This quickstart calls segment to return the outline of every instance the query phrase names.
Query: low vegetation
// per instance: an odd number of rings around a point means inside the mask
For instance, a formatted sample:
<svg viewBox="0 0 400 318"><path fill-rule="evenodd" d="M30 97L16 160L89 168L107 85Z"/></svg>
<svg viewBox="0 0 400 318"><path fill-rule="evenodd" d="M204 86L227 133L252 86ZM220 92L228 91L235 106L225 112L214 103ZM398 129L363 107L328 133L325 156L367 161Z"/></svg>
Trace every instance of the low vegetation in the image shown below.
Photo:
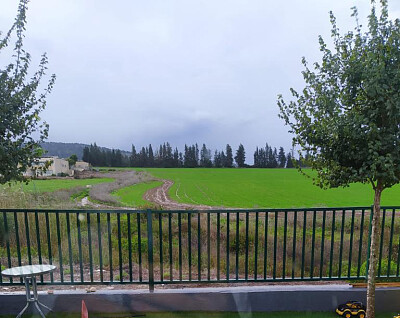
<svg viewBox="0 0 400 318"><path fill-rule="evenodd" d="M16 183L12 184L11 188L16 190L20 190L24 192L33 192L37 193L50 192L69 189L76 187L89 185L93 185L103 183L114 182L113 178L103 178L81 179L60 178L56 179L32 180L27 184L23 183ZM2 185L3 189L7 188L7 185Z"/></svg>
<svg viewBox="0 0 400 318"><path fill-rule="evenodd" d="M143 196L148 190L162 185L162 181L151 181L137 184L127 187L121 188L113 192L113 194L119 201L121 203L126 206L133 207L155 207L152 203L143 199Z"/></svg>

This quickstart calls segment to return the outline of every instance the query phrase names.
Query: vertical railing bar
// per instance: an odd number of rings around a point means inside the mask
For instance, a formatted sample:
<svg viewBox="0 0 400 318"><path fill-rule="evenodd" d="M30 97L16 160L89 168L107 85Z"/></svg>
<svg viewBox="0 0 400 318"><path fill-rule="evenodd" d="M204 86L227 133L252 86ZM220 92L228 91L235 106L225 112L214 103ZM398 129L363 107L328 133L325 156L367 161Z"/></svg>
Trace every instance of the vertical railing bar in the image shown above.
<svg viewBox="0 0 400 318"><path fill-rule="evenodd" d="M112 248L112 241L111 222L111 216L109 211L107 214L107 226L108 242L108 246L109 252L108 250L109 262L109 268L110 282L113 282L113 260L112 253L113 249Z"/></svg>
<svg viewBox="0 0 400 318"><path fill-rule="evenodd" d="M325 242L325 235L326 217L326 210L323 210L323 217L322 226L321 245L320 264L320 277L322 280L323 274L324 254Z"/></svg>
<svg viewBox="0 0 400 318"><path fill-rule="evenodd" d="M181 220L181 213L179 213L178 216L178 243L179 265L179 280L182 281L182 245Z"/></svg>
<svg viewBox="0 0 400 318"><path fill-rule="evenodd" d="M133 282L133 275L132 256L132 242L131 223L131 214L129 213L127 213L127 228L128 234L127 232L128 242L128 252L129 276L129 281L132 282Z"/></svg>
<svg viewBox="0 0 400 318"><path fill-rule="evenodd" d="M147 226L148 254L148 260L149 280L149 291L152 292L154 291L154 279L153 258L153 237L152 216L152 212L149 208L146 212L147 218Z"/></svg>
<svg viewBox="0 0 400 318"><path fill-rule="evenodd" d="M362 253L363 239L364 221L365 209L362 209L361 216L360 224L360 228L359 247L358 255L357 274L358 279L360 276L361 263Z"/></svg>
<svg viewBox="0 0 400 318"><path fill-rule="evenodd" d="M297 211L298 210L294 211L294 217L293 234L292 253L292 279L296 278L295 277L296 258L296 252L297 234Z"/></svg>
<svg viewBox="0 0 400 318"><path fill-rule="evenodd" d="M284 235L283 248L282 267L282 279L285 279L286 277L286 256L287 238L287 227L288 217L288 213L286 210L284 213Z"/></svg>
<svg viewBox="0 0 400 318"><path fill-rule="evenodd" d="M329 272L329 278L332 278L333 262L334 243L334 236L336 225L336 219L335 221L336 215L336 210L332 210L332 219L331 232L331 236L330 253Z"/></svg>
<svg viewBox="0 0 400 318"><path fill-rule="evenodd" d="M168 226L169 244L169 263L170 277L170 281L174 280L173 279L173 264L172 245L172 215L170 211L168 214Z"/></svg>
<svg viewBox="0 0 400 318"><path fill-rule="evenodd" d="M103 270L102 251L102 242L101 223L101 218L100 213L96 213L97 218L97 222L98 240L99 258L99 263L100 277L100 281L103 282L104 280L103 274Z"/></svg>
<svg viewBox="0 0 400 318"><path fill-rule="evenodd" d="M199 211L197 214L198 229L197 227L198 236L197 241L198 239L198 257L197 255L198 263L198 281L201 281L201 215Z"/></svg>
<svg viewBox="0 0 400 318"><path fill-rule="evenodd" d="M19 232L19 226L18 217L16 212L14 212L14 218L15 230L16 242L17 254L18 262L18 266L20 266L22 265L21 260L20 241ZM53 276L51 273L51 280L53 283ZM23 282L23 280L21 276L20 281L22 284Z"/></svg>
<svg viewBox="0 0 400 318"><path fill-rule="evenodd" d="M188 257L189 281L193 280L192 279L192 258L191 233L191 217L192 219L191 213L187 213L188 223Z"/></svg>
<svg viewBox="0 0 400 318"><path fill-rule="evenodd" d="M3 220L5 232L6 247L7 255L8 267L11 268L12 266L11 258L10 245L10 233L8 227L8 223L7 216L6 212L3 212ZM11 276L9 279L10 283L13 283L13 279ZM2 270L0 266L0 273L1 271Z"/></svg>
<svg viewBox="0 0 400 318"><path fill-rule="evenodd" d="M277 239L278 221L278 213L279 212L275 211L274 229L274 245L273 262L273 279L277 278L276 277L276 273L277 257Z"/></svg>
<svg viewBox="0 0 400 318"><path fill-rule="evenodd" d="M386 216L386 209L384 208L382 208L382 222L380 240L379 258L378 269L377 277L381 277L381 267L382 263L383 247L384 235L385 235L384 231Z"/></svg>
<svg viewBox="0 0 400 318"><path fill-rule="evenodd" d="M220 278L220 213L217 213L217 279L219 282Z"/></svg>
<svg viewBox="0 0 400 318"><path fill-rule="evenodd" d="M249 212L246 212L246 217L245 240L245 248L246 246L245 253L245 280L248 280L248 274L249 256L249 248L248 250L249 244Z"/></svg>
<svg viewBox="0 0 400 318"><path fill-rule="evenodd" d="M142 264L142 259L141 240L141 214L139 213L137 213L137 224L138 234L137 232L138 238L138 253L139 271L139 281L141 282L143 281Z"/></svg>
<svg viewBox="0 0 400 318"><path fill-rule="evenodd" d="M29 222L27 212L24 212L24 217L25 229L27 245L28 261L29 265L32 265L32 259L31 252L30 239Z"/></svg>
<svg viewBox="0 0 400 318"><path fill-rule="evenodd" d="M305 278L304 277L305 265L305 252L306 234L307 216L307 212L305 209L303 212L303 224L302 243L302 252L301 271L301 279Z"/></svg>
<svg viewBox="0 0 400 318"><path fill-rule="evenodd" d="M62 249L61 236L60 227L59 214L57 213L55 214L56 218L56 222L57 240L57 244L59 257L60 275L60 280L62 284L64 282L63 263Z"/></svg>
<svg viewBox="0 0 400 318"><path fill-rule="evenodd" d="M258 234L259 216L259 212L256 212L255 227L255 248L254 255L255 253L254 270L254 280L257 280L257 275L258 269L257 271L258 263Z"/></svg>
<svg viewBox="0 0 400 318"><path fill-rule="evenodd" d="M354 225L355 215L355 211L356 210L352 209L351 223L350 238L349 254L348 265L348 278L350 278L351 274L351 269L353 253L353 241Z"/></svg>
<svg viewBox="0 0 400 318"><path fill-rule="evenodd" d="M164 281L164 277L163 260L163 243L162 224L162 215L160 212L158 215L159 233L159 250L160 258L159 256L160 270L160 279L162 283Z"/></svg>
<svg viewBox="0 0 400 318"><path fill-rule="evenodd" d="M88 242L89 262L90 280L92 282L94 281L93 268L93 263L92 246L91 227L91 220L90 213L87 213L87 224L88 238Z"/></svg>
<svg viewBox="0 0 400 318"><path fill-rule="evenodd" d="M339 250L339 268L338 277L341 278L342 276L342 258L343 250L344 234L345 216L345 210L342 210L342 214L341 229L340 247Z"/></svg>
<svg viewBox="0 0 400 318"><path fill-rule="evenodd" d="M82 246L81 235L80 218L79 219L80 214L78 213L76 213L77 226L78 240L78 247L79 257L80 271L80 275L81 281L83 284L84 280L83 271L82 252Z"/></svg>
<svg viewBox="0 0 400 318"><path fill-rule="evenodd" d="M397 256L397 262L396 277L399 277L400 267L400 233L399 235L398 245Z"/></svg>
<svg viewBox="0 0 400 318"><path fill-rule="evenodd" d="M46 210L45 214L46 232L47 236L47 240L48 254L49 264L53 264L52 249L51 244L50 225L49 218L49 214ZM53 272L51 272L50 275L50 280L52 284L54 281ZM17 232L17 229L16 230Z"/></svg>
<svg viewBox="0 0 400 318"><path fill-rule="evenodd" d="M226 221L227 227L227 231L226 248L226 252L227 256L226 263L226 280L229 281L230 277L230 213L228 212L226 213L226 217L227 223Z"/></svg>
<svg viewBox="0 0 400 318"><path fill-rule="evenodd" d="M312 237L311 256L310 274L310 278L313 278L314 276L314 270L315 252L315 241L316 223L316 211L314 211L313 214L313 218L312 223L313 221Z"/></svg>
<svg viewBox="0 0 400 318"><path fill-rule="evenodd" d="M72 251L71 234L70 221L70 217L69 213L66 213L67 232L68 247L69 253L69 259L70 275L70 279L73 284L74 281L73 262L72 255Z"/></svg>
<svg viewBox="0 0 400 318"><path fill-rule="evenodd" d="M268 211L265 212L264 227L264 261L263 259L264 265L263 263L264 267L263 269L264 271L264 280L268 279L267 278L267 258L268 240Z"/></svg>
<svg viewBox="0 0 400 318"><path fill-rule="evenodd" d="M239 219L240 215L238 211L236 214L236 229L235 248L236 252L235 259L235 268L236 280L239 280L239 223L240 225Z"/></svg>
<svg viewBox="0 0 400 318"><path fill-rule="evenodd" d="M118 246L118 254L119 260L118 258L119 266L119 274L120 282L123 282L123 276L122 251L121 232L121 219L120 221L121 213L119 212L117 212L117 228Z"/></svg>
<svg viewBox="0 0 400 318"><path fill-rule="evenodd" d="M211 245L210 238L211 232L210 234L211 229L210 212L207 212L207 280L210 281L211 277L210 277L211 259L211 248L210 243Z"/></svg>
<svg viewBox="0 0 400 318"><path fill-rule="evenodd" d="M391 224L390 239L389 243L388 260L387 277L391 276L390 275L391 265L392 249L393 239L394 229L395 213L395 209L392 209L392 217Z"/></svg>
<svg viewBox="0 0 400 318"><path fill-rule="evenodd" d="M43 264L42 263L41 246L40 233L38 216L38 212L36 212L34 213L36 232L36 237L38 252L38 256L39 264ZM43 282L43 275L40 275L40 280L42 284Z"/></svg>

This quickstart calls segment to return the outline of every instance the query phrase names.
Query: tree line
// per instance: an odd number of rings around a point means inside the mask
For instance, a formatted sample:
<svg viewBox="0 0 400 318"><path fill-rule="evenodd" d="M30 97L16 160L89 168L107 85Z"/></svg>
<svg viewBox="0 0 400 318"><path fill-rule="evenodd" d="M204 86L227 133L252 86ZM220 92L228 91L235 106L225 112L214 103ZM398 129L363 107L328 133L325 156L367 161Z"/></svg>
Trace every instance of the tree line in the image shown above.
<svg viewBox="0 0 400 318"><path fill-rule="evenodd" d="M224 150L215 150L214 153L204 144L200 147L197 143L192 145L185 145L183 152L179 151L177 147L174 148L167 142L154 149L152 145L138 149L133 144L129 156L118 149L107 149L100 147L95 143L84 147L82 160L88 162L94 166L119 167L148 167L171 168L194 168L198 167L211 168L253 167L258 168L293 168L295 159L292 152L286 153L283 147L276 148L270 146L266 143L265 147L257 147L254 153L254 164L250 165L246 164L246 152L244 147L241 143L234 153L233 149L228 143Z"/></svg>

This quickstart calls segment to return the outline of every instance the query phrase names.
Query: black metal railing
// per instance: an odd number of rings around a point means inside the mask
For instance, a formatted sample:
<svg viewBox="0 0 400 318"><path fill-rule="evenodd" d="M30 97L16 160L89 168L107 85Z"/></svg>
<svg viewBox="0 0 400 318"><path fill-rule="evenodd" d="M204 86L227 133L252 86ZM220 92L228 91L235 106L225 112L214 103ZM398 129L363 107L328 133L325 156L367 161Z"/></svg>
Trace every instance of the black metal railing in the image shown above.
<svg viewBox="0 0 400 318"><path fill-rule="evenodd" d="M371 207L353 207L349 208L325 208L191 211L113 210L0 210L0 269L34 263L45 263L58 265L54 273L42 276L38 284L144 284L153 289L155 284L288 281L341 280L363 280L367 274L372 211ZM399 278L400 260L400 207L383 207L382 211L381 236L378 259L378 278ZM0 285L22 284L20 280L0 278Z"/></svg>

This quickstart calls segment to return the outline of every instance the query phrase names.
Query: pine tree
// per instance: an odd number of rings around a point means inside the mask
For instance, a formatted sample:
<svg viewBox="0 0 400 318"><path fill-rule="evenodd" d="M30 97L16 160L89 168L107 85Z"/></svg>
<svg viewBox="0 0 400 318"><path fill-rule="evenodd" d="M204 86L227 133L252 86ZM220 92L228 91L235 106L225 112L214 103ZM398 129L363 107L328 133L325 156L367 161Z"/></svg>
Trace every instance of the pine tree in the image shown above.
<svg viewBox="0 0 400 318"><path fill-rule="evenodd" d="M153 152L152 146L153 145L149 144L148 151L148 166L150 167L154 167L155 165L154 153Z"/></svg>
<svg viewBox="0 0 400 318"><path fill-rule="evenodd" d="M278 161L278 165L280 168L284 168L286 165L286 154L285 156L284 148L282 147L279 148Z"/></svg>
<svg viewBox="0 0 400 318"><path fill-rule="evenodd" d="M236 152L235 161L239 168L240 167L245 167L245 150L243 145L241 144L240 144Z"/></svg>
<svg viewBox="0 0 400 318"><path fill-rule="evenodd" d="M287 161L286 168L294 168L293 162L293 158L291 153L289 152L287 156L287 160L285 161Z"/></svg>
<svg viewBox="0 0 400 318"><path fill-rule="evenodd" d="M130 158L130 165L131 167L135 167L137 164L137 154L135 146L132 143L132 148Z"/></svg>
<svg viewBox="0 0 400 318"><path fill-rule="evenodd" d="M226 146L226 156L224 161L223 159L224 165L224 167L228 167L229 168L233 166L233 154L231 146L228 143Z"/></svg>

